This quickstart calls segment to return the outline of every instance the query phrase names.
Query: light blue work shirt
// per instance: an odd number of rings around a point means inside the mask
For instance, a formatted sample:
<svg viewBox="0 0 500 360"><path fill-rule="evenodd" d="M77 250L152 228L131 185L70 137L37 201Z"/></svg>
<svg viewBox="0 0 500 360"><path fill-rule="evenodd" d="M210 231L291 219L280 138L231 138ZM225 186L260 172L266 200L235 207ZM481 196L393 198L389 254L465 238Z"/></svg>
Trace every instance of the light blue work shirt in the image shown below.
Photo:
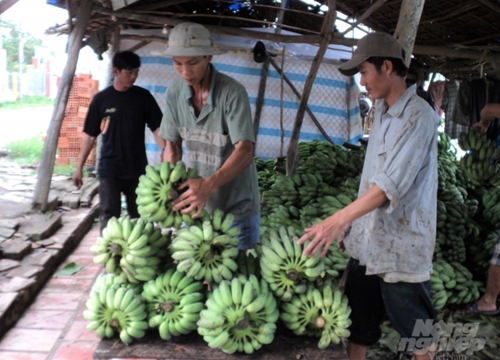
<svg viewBox="0 0 500 360"><path fill-rule="evenodd" d="M426 101L416 95L414 88L410 87L386 112L387 104L383 98L378 102L364 162L359 191L359 197L373 186L378 185L386 194L388 201L380 207L354 221L345 240L345 246L351 256L367 267L366 274L377 274L389 282L422 282L430 278L436 233L437 199L438 178L437 159L438 122L435 112Z"/></svg>

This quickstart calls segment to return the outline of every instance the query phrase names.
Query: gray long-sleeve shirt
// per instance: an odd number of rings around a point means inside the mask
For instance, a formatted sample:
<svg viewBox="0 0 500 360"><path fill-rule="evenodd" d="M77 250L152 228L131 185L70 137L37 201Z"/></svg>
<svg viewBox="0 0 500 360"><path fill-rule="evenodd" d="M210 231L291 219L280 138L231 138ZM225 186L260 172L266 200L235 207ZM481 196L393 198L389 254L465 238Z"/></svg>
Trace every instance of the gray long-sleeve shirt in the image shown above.
<svg viewBox="0 0 500 360"><path fill-rule="evenodd" d="M350 231L345 240L345 246L351 256L367 267L367 274L378 274L389 282L403 281L410 282L421 282L429 279L432 266L432 258L435 242L436 228L438 175L437 170L437 116L429 104L415 94L414 88L410 87L385 114L386 100L379 102L369 140L360 185L359 196L374 185L378 185L385 193L389 200L382 206L354 221Z"/></svg>

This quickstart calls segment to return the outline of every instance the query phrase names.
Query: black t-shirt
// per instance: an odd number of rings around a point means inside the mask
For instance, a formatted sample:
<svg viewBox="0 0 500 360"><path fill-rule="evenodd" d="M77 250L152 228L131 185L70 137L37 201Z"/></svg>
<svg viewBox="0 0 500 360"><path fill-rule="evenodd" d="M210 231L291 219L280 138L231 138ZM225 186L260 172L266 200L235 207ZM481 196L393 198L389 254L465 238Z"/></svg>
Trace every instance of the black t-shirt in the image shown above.
<svg viewBox="0 0 500 360"><path fill-rule="evenodd" d="M91 101L84 125L83 132L93 137L102 134L102 138L98 170L98 174L103 177L112 177L126 180L135 179L145 172L147 161L145 149L145 125L149 127L151 131L155 131L160 125L162 117L162 113L156 101L148 90L135 86L123 92L118 91L111 86L96 94Z"/></svg>

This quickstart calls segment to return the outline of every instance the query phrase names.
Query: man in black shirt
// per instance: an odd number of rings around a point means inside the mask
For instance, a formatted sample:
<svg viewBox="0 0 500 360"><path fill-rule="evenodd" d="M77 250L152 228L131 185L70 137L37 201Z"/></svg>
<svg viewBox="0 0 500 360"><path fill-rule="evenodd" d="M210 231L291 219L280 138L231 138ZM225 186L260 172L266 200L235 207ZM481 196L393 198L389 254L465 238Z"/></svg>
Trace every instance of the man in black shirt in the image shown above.
<svg viewBox="0 0 500 360"><path fill-rule="evenodd" d="M73 177L73 182L79 189L82 185L82 169L98 135L102 134L99 162L97 170L100 182L99 190L100 198L100 223L101 233L111 216L119 217L121 212L121 193L125 194L128 214L132 218L138 218L135 190L137 186L140 175L144 174L147 163L145 148L145 126L147 125L154 134L156 142L163 150L166 142L158 136L158 132L162 117L162 112L150 92L143 88L134 85L141 64L139 56L130 51L123 51L115 54L112 61L114 77L113 85L97 93L91 101L84 125L82 143L77 168Z"/></svg>

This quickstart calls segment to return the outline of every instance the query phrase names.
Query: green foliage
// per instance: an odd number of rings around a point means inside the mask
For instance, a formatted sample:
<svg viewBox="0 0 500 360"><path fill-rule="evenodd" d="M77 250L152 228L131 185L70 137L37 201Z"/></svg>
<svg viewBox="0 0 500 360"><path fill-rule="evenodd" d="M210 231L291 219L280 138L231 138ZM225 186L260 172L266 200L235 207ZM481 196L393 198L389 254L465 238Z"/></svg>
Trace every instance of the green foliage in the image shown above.
<svg viewBox="0 0 500 360"><path fill-rule="evenodd" d="M30 165L36 162L40 161L43 150L44 144L40 136L37 136L32 138L15 141L7 144L6 147L9 151L8 157L18 163L22 165Z"/></svg>
<svg viewBox="0 0 500 360"><path fill-rule="evenodd" d="M6 147L9 152L8 157L20 165L34 165L40 162L42 156L44 144L40 136L12 142L7 144ZM53 174L68 176L72 176L74 173L76 168L76 164L60 165L55 164ZM87 171L84 171L84 175L86 175Z"/></svg>
<svg viewBox="0 0 500 360"><path fill-rule="evenodd" d="M0 102L0 110L15 109L27 107L45 106L49 106L53 105L53 101L51 98L43 96L23 96L22 101L10 101Z"/></svg>
<svg viewBox="0 0 500 360"><path fill-rule="evenodd" d="M9 36L2 35L3 39L3 47L7 53L7 72L14 72L19 70L19 45L20 39L24 40L23 52L24 62L26 64L31 64L35 52L34 47L42 45L42 40L28 33L21 30L18 25L11 21L0 21L0 27L10 29Z"/></svg>
<svg viewBox="0 0 500 360"><path fill-rule="evenodd" d="M62 165L57 165L57 163L54 167L53 175L54 174L66 176L73 176L74 173L76 169L76 164ZM85 169L83 173L85 177L86 172Z"/></svg>

